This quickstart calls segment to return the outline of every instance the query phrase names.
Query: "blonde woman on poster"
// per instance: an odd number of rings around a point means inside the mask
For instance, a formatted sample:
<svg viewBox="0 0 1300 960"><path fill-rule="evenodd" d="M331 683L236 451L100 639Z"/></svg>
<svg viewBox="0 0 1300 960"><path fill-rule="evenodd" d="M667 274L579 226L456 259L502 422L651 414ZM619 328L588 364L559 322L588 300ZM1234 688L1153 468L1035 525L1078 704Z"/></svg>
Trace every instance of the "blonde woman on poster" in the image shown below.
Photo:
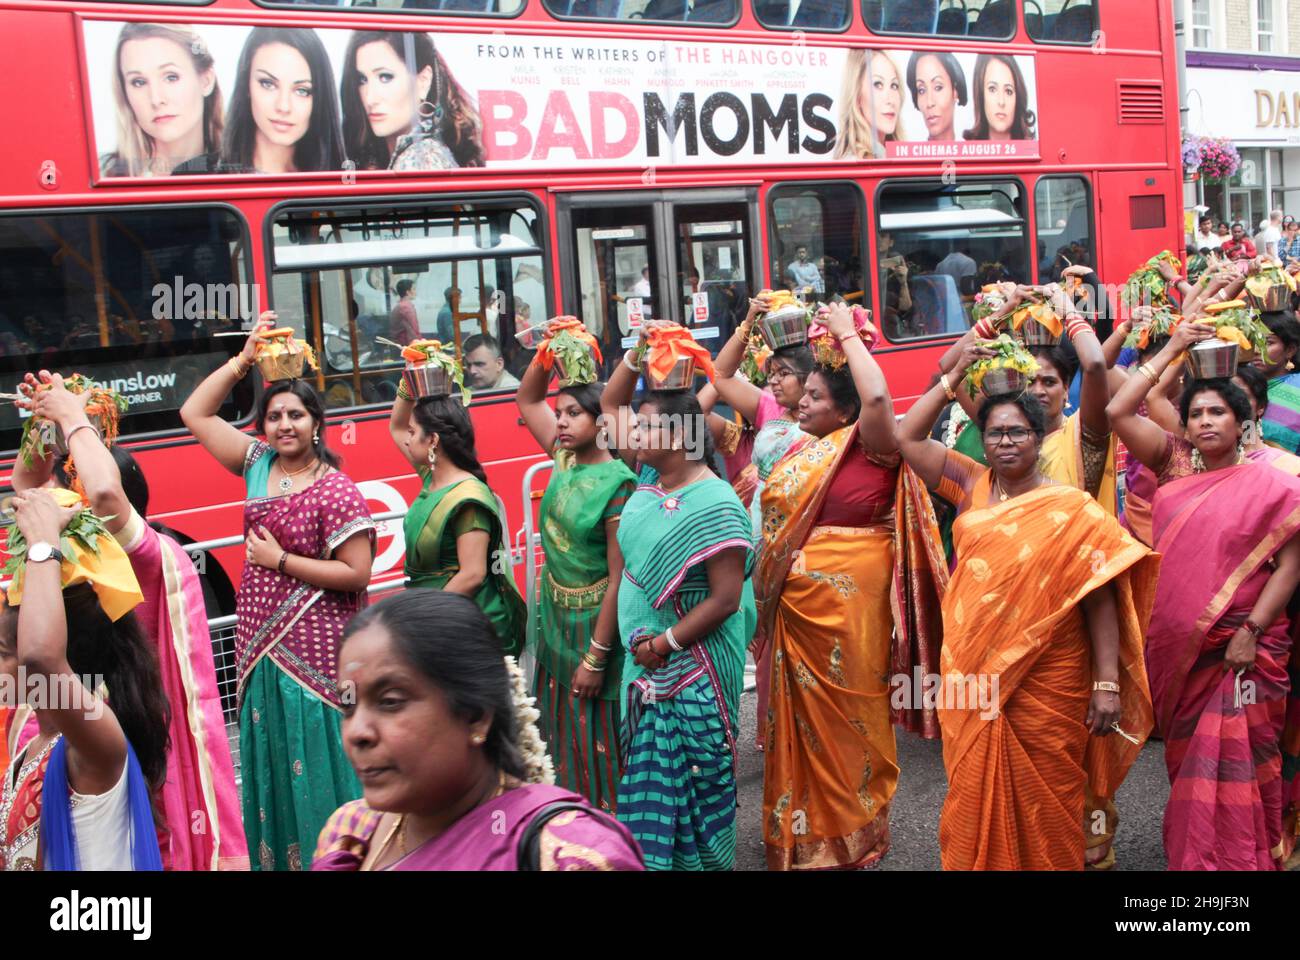
<svg viewBox="0 0 1300 960"><path fill-rule="evenodd" d="M974 93L975 127L964 134L964 140L1023 141L1036 139L1036 120L1034 111L1030 109L1029 92L1021 70L1014 57L994 54L980 54L977 59L974 74Z"/></svg>
<svg viewBox="0 0 1300 960"><path fill-rule="evenodd" d="M222 96L209 49L192 27L183 25L128 22L120 32L113 61L113 86L117 133L117 150L101 158L101 169L104 176L158 176L214 172L218 161L224 120Z"/></svg>
<svg viewBox="0 0 1300 960"><path fill-rule="evenodd" d="M965 74L956 57L952 53L916 51L912 54L907 67L907 83L914 106L922 115L930 141L956 141L955 124L957 106L965 106L969 100Z"/></svg>
<svg viewBox="0 0 1300 960"><path fill-rule="evenodd" d="M449 71L428 34L361 30L351 35L339 81L346 155L362 170L432 170L484 166L480 121L475 107Z"/></svg>
<svg viewBox="0 0 1300 960"><path fill-rule="evenodd" d="M341 170L344 158L334 74L326 51L315 30L261 27L251 30L241 54L231 98L223 152L223 168L232 172L283 173Z"/></svg>
<svg viewBox="0 0 1300 960"><path fill-rule="evenodd" d="M835 159L884 159L886 142L907 140L901 118L903 103L903 79L898 67L886 52L867 49L853 49L848 52L841 90L838 140L835 152Z"/></svg>

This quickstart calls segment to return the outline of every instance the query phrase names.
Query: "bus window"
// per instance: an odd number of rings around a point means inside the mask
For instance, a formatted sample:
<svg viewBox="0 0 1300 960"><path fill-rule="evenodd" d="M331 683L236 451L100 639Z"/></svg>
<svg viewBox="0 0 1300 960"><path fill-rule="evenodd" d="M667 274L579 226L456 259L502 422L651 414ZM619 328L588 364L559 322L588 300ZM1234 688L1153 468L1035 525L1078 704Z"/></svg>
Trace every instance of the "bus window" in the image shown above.
<svg viewBox="0 0 1300 960"><path fill-rule="evenodd" d="M281 324L291 326L312 343L321 366L315 377L330 409L392 402L403 366L397 348L382 341L403 344L417 338L435 338L454 348L465 368L467 384L477 395L512 390L532 357L513 336L518 331L547 318L547 302L537 214L531 206L507 203L405 208L381 207L282 210L274 219L273 301Z"/></svg>
<svg viewBox="0 0 1300 960"><path fill-rule="evenodd" d="M120 391L131 404L122 431L134 433L179 428L179 406L210 371L243 346L240 336L216 339L217 334L236 331L258 311L258 292L248 273L245 224L235 212L225 207L106 208L98 213L33 213L0 216L0 373L11 393L25 372L46 368L67 374L78 372ZM16 449L22 425L21 413L8 403L0 405L0 447ZM221 413L237 420L252 411L252 384L238 388Z"/></svg>
<svg viewBox="0 0 1300 960"><path fill-rule="evenodd" d="M842 31L848 26L850 18L849 0L753 0L753 9L755 17L762 25L773 29Z"/></svg>
<svg viewBox="0 0 1300 960"><path fill-rule="evenodd" d="M554 16L560 19L608 20L687 23L693 25L732 25L739 17L739 0L623 0L543 0L544 6Z"/></svg>
<svg viewBox="0 0 1300 960"><path fill-rule="evenodd" d="M1024 0L1024 14L1026 30L1031 39L1045 43L1072 44L1091 44L1097 37L1098 28L1096 0Z"/></svg>
<svg viewBox="0 0 1300 960"><path fill-rule="evenodd" d="M863 0L863 17L868 28L877 33L978 38L996 40L1010 40L1015 34L1016 20L1013 0Z"/></svg>
<svg viewBox="0 0 1300 960"><path fill-rule="evenodd" d="M269 7L321 7L333 10L344 9L357 10L361 12L391 11L404 13L410 11L468 17L477 16L517 16L523 9L526 0L279 0L256 0L259 4Z"/></svg>
<svg viewBox="0 0 1300 960"><path fill-rule="evenodd" d="M969 313L981 285L1006 280L1027 284L1030 280L1029 251L1022 189L1017 181L943 183L937 180L882 186L878 207L877 244L877 277L880 303L877 314L886 337L894 341L963 333L969 326Z"/></svg>
<svg viewBox="0 0 1300 960"><path fill-rule="evenodd" d="M863 246L863 205L861 192L854 184L844 182L777 186L769 194L770 253L769 276L772 288L784 286L788 289L810 286L814 289L812 299L826 301L839 296L851 303L864 303Z"/></svg>
<svg viewBox="0 0 1300 960"><path fill-rule="evenodd" d="M1086 179L1078 176L1040 178L1035 189L1035 206L1038 262L1040 283L1058 281L1062 270L1072 265L1096 266L1089 187Z"/></svg>

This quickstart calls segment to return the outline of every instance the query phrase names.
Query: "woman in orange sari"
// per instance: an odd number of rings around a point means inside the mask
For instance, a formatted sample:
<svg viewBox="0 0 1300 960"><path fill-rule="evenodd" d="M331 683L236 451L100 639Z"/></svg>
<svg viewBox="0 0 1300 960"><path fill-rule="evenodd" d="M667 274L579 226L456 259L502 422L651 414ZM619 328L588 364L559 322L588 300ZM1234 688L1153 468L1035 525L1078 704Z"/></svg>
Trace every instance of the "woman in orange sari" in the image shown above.
<svg viewBox="0 0 1300 960"><path fill-rule="evenodd" d="M842 305L830 308L823 330L809 330L818 344L819 364L808 376L798 410L799 427L805 434L772 469L762 492L762 537L756 581L760 607L760 634L770 644L772 668L766 738L763 832L769 870L855 869L877 861L887 853L889 808L899 775L890 711L890 690L895 493L900 472L892 404L884 376L862 339L874 342L875 331L862 310L856 315Z"/></svg>
<svg viewBox="0 0 1300 960"><path fill-rule="evenodd" d="M898 429L902 456L931 489L960 508L954 531L956 566L943 600L944 641L938 702L949 788L940 819L939 834L943 869L1078 870L1085 864L1084 798L1089 784L1103 797L1112 797L1151 727L1151 706L1142 659L1142 645L1158 568L1157 560L1084 491L1051 481L1038 470L1046 417L1036 398L1025 394L985 398L977 416L989 469L928 437L952 387L944 380L917 402ZM954 374L959 378L985 350L974 343L966 348Z"/></svg>

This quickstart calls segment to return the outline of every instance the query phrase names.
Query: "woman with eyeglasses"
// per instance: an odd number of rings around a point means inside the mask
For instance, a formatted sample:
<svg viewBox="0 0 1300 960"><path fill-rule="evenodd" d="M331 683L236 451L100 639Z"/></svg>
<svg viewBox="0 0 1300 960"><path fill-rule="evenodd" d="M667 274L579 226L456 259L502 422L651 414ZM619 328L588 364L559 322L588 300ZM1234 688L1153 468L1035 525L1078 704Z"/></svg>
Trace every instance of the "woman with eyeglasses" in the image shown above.
<svg viewBox="0 0 1300 960"><path fill-rule="evenodd" d="M1084 489L1049 478L1039 466L1048 424L1042 403L1030 392L985 397L976 414L987 467L929 437L935 421L972 364L990 352L970 341L951 370L915 404L899 426L898 441L904 459L930 489L959 509L953 533L956 562L942 602L944 635L938 703L949 789L940 818L939 837L944 869L1079 870L1085 866L1084 816L1089 786L1101 798L1113 795L1151 727L1151 707L1141 653L1158 566L1148 549L1133 539Z"/></svg>

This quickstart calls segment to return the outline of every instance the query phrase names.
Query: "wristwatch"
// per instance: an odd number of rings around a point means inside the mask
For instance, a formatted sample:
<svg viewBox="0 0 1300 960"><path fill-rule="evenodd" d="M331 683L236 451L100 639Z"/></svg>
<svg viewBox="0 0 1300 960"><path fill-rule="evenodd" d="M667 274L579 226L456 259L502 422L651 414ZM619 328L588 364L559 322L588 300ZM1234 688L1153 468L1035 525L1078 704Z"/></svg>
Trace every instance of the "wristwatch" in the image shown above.
<svg viewBox="0 0 1300 960"><path fill-rule="evenodd" d="M29 546L27 557L28 561L37 563L55 559L61 564L64 558L62 552L47 542L39 541Z"/></svg>

